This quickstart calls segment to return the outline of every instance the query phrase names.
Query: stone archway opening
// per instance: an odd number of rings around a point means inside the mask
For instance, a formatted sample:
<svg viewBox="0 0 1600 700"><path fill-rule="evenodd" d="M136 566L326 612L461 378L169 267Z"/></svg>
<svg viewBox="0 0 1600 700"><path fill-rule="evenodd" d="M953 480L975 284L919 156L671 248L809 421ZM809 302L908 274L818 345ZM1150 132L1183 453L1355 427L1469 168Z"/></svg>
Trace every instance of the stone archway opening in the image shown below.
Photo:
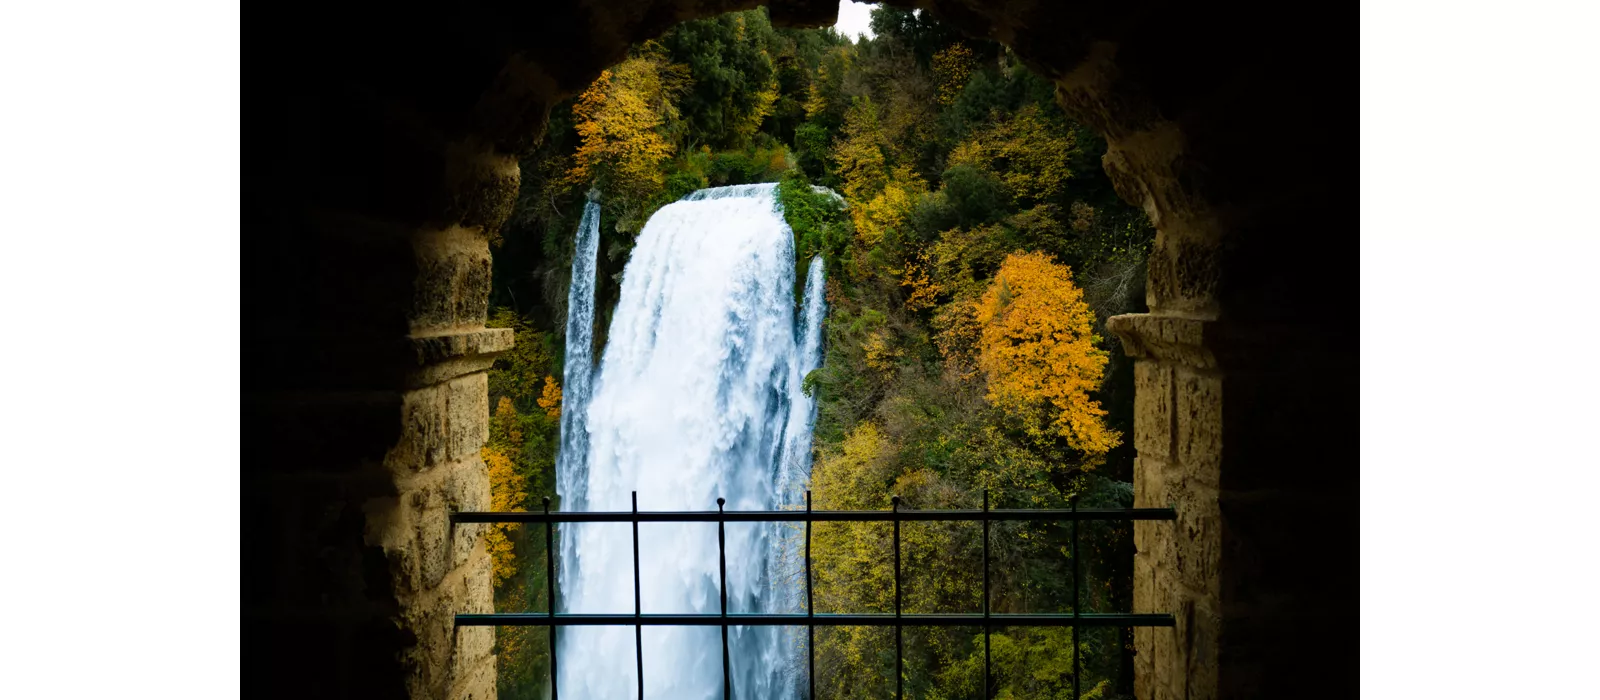
<svg viewBox="0 0 1600 700"><path fill-rule="evenodd" d="M276 5L289 30L257 87L259 151L246 165L257 176L245 195L245 340L257 359L245 371L245 672L247 694L328 696L494 697L492 632L454 629L453 614L489 611L488 557L471 531L451 532L448 511L488 509L488 479L477 453L487 437L486 367L511 345L510 331L484 328L489 285L488 234L506 221L519 186L517 157L538 142L550 107L583 87L636 43L685 20L766 5L777 25L820 26L833 23L838 3L825 0L657 0L457 7L413 15L370 2L337 19L301 2ZM1135 505L1175 505L1181 516L1175 531L1136 527L1135 610L1177 611L1179 627L1136 635L1136 694L1141 698L1344 696L1354 693L1354 647L1341 646L1356 622L1356 304L1339 283L1353 266L1355 190L1337 166L1347 158L1344 96L1336 91L1344 44L1306 31L1266 30L1253 10L1171 2L890 1L893 6L920 7L969 35L999 40L1055 85L1063 109L1107 138L1104 167L1124 200L1141 205L1159 230L1148 273L1148 313L1114 318L1110 326L1136 361Z"/></svg>

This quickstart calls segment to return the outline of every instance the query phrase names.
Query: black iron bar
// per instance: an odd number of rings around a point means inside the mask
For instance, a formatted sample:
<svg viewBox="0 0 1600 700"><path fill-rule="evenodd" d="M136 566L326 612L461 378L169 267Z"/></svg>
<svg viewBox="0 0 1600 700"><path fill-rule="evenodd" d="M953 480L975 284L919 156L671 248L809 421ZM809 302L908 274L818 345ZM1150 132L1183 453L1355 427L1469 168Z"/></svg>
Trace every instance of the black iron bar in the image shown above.
<svg viewBox="0 0 1600 700"><path fill-rule="evenodd" d="M941 510L901 511L898 496L893 497L889 511L814 511L809 489L804 511L725 511L725 499L717 498L718 511L639 512L636 491L630 512L551 512L549 497L543 498L543 512L467 512L450 514L451 523L545 523L548 609L545 613L496 613L455 615L456 626L545 626L549 629L551 700L558 700L558 626L635 626L639 696L643 699L642 626L717 626L722 631L724 699L731 700L730 626L789 626L804 623L808 631L808 697L815 697L815 626L895 627L896 638L896 697L903 697L903 630L904 626L951 627L984 627L984 698L989 698L992 690L991 635L994 626L1073 627L1073 696L1081 693L1081 627L1176 627L1173 615L1163 613L1083 613L1082 608L1079 521L1177 520L1174 508L1079 508L1076 496L1067 510L992 510L987 489L981 510ZM811 544L813 522L893 522L895 609L892 614L815 614ZM905 614L903 610L900 521L981 522L983 534L983 602L982 613ZM1073 612L998 614L992 611L990 524L993 520L1071 522L1071 555L1073 563ZM806 612L801 614L729 613L727 608L725 523L730 522L806 522ZM718 523L720 608L718 614L642 614L638 526L642 522L714 522ZM559 614L554 559L554 523L574 523L632 522L633 535L635 612L631 614Z"/></svg>
<svg viewBox="0 0 1600 700"><path fill-rule="evenodd" d="M642 614L639 556L639 537L638 520L636 516L632 525L634 582L635 618ZM636 668L638 684L638 700L644 700L644 690L642 654L642 625L636 624ZM632 507L633 513L638 514L637 491L632 491Z"/></svg>
<svg viewBox="0 0 1600 700"><path fill-rule="evenodd" d="M873 522L905 521L976 522L987 520L1026 521L1122 520L1176 520L1176 511L1171 508L1094 508L1074 510L1021 509L1011 510L993 510L986 514L981 510L910 510L897 513L889 511L805 511L801 510L751 511L666 511L633 513L629 512L560 512L543 514L535 512L460 512L451 514L451 523L524 523L535 522L598 523L627 523L636 521L644 523L679 522Z"/></svg>
<svg viewBox="0 0 1600 700"><path fill-rule="evenodd" d="M1079 528L1078 521L1074 518L1071 525L1072 548L1071 552L1073 568L1073 613L1075 621L1081 618L1081 608L1080 585L1081 569L1079 557ZM1081 647L1081 635L1079 627L1075 626L1072 631L1073 647L1073 696L1074 700L1081 698L1080 689L1080 664L1079 655ZM1076 513L1078 500L1075 495L1071 502L1071 509Z"/></svg>
<svg viewBox="0 0 1600 700"><path fill-rule="evenodd" d="M550 661L551 700L558 700L557 633L557 625L552 622L556 616L556 598L557 584L555 578L553 559L553 519L549 519L551 498L543 497L544 514L547 518L545 525L546 542L547 594L548 611L545 617L548 630Z"/></svg>
<svg viewBox="0 0 1600 700"><path fill-rule="evenodd" d="M719 577L721 593L720 599L722 648L722 661L724 681L724 700L731 700L731 676L728 633L728 625L726 576L725 535L725 523L718 519L719 568ZM720 515L725 503L725 499L719 496L717 503Z"/></svg>
<svg viewBox="0 0 1600 700"><path fill-rule="evenodd" d="M989 545L990 523L988 516L990 509L988 489L983 490L983 512L985 516L982 522L982 545L983 591L982 613L984 620L983 636L984 646L983 699L989 700L992 685L990 675L990 637L991 633L990 616L990 578Z"/></svg>
<svg viewBox="0 0 1600 700"><path fill-rule="evenodd" d="M637 624L648 626L795 626L809 623L828 627L847 626L889 627L899 624L916 627L971 627L983 625L986 618L980 613L904 614L898 618L891 613L789 614L750 613L710 614L646 614L638 616L626 613L609 614L565 613L551 616L546 613L496 613L492 614L459 614L454 617L456 626L544 626L553 623L559 626L629 626ZM1071 613L994 613L988 618L993 626L1083 627L1175 627L1174 616L1164 613L1093 613L1078 615Z"/></svg>
<svg viewBox="0 0 1600 700"><path fill-rule="evenodd" d="M812 522L808 519L806 523L805 557L806 575L807 616L808 652L808 699L815 700L815 680L814 625L812 621L814 614L812 583L811 539L812 533ZM805 494L806 502L806 512L811 514L812 510L811 492L808 488Z"/></svg>
<svg viewBox="0 0 1600 700"><path fill-rule="evenodd" d="M903 698L903 644L902 603L901 580L900 535L900 521L897 517L893 522L894 574L894 612L896 623L894 627L896 648L896 698ZM892 512L898 516L900 500L899 495L893 495L891 499Z"/></svg>

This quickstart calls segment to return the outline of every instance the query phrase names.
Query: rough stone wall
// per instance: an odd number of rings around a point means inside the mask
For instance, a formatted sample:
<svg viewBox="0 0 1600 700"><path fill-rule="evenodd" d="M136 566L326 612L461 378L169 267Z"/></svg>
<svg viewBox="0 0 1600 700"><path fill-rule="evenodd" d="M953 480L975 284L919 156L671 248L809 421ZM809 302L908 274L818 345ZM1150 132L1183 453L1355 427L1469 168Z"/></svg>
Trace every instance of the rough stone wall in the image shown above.
<svg viewBox="0 0 1600 700"><path fill-rule="evenodd" d="M757 0L598 0L441 6L425 12L362 1L337 9L291 0L264 8L277 32L254 62L243 214L244 330L244 692L245 696L483 698L494 696L493 631L452 629L454 613L490 609L489 563L474 528L450 528L447 511L488 507L487 475L477 453L487 434L486 367L510 345L509 332L484 329L489 280L487 236L508 217L521 183L515 159L539 142L549 108L622 58L628 45L685 20L756 6ZM1104 165L1122 197L1143 206L1159 229L1147 287L1151 313L1114 319L1111 327L1137 361L1136 498L1140 505L1174 504L1181 520L1136 526L1135 609L1177 613L1178 628L1137 634L1136 689L1140 698L1340 697L1355 694L1356 417L1354 187L1335 166L1355 159L1338 135L1356 128L1336 84L1351 47L1305 31L1259 30L1273 19L1240 5L1112 0L1049 4L1028 0L889 0L925 9L972 35L998 39L1056 84L1062 106L1108 139ZM833 0L770 0L774 23L817 27L836 20Z"/></svg>
<svg viewBox="0 0 1600 700"><path fill-rule="evenodd" d="M513 341L510 330L484 328L489 282L488 232L501 224L519 182L514 160L426 130L404 134L352 120L342 132L322 118L290 123L263 203L281 207L272 226L250 227L246 279L270 289L281 305L247 311L247 346L260 363L247 372L244 427L254 446L245 452L246 567L244 597L246 696L494 698L493 629L453 627L454 613L492 611L489 556L479 540L479 526L451 527L447 512L489 508L488 475L478 452L487 439L487 368ZM398 179L397 173L430 174L435 189L410 182L411 191L380 196L350 185L363 169ZM323 97L346 117L361 109L376 124L408 117L345 97Z"/></svg>

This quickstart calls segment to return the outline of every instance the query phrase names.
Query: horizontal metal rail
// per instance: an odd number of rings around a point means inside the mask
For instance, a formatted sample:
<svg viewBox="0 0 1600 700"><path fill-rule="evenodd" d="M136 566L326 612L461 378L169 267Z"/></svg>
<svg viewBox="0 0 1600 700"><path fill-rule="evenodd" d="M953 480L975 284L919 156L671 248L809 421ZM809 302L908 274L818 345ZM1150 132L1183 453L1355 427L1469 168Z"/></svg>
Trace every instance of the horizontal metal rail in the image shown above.
<svg viewBox="0 0 1600 700"><path fill-rule="evenodd" d="M936 510L829 511L782 510L772 511L720 511L558 512L459 512L451 514L451 523L571 523L762 522L901 522L924 521L953 522L1009 521L1095 521L1176 520L1176 511L1171 508L1087 508L1075 510L1018 509L1014 510Z"/></svg>
<svg viewBox="0 0 1600 700"><path fill-rule="evenodd" d="M558 700L557 628L581 626L634 626L639 697L644 696L642 626L694 626L722 628L723 699L733 698L729 658L729 626L803 626L807 627L808 697L815 698L815 628L849 626L891 627L895 628L896 698L903 698L903 627L982 627L984 651L983 698L994 696L989 637L993 629L1015 626L1046 627L1175 627L1174 615L1163 613L1083 613L1079 582L1082 574L1078 546L1080 521L1176 521L1173 508L1077 508L1075 499L1070 509L992 510L985 490L982 510L901 510L898 496L892 498L890 511L818 511L811 508L811 493L806 491L805 510L726 511L724 498L717 498L717 511L638 511L635 491L632 512L552 512L550 497L542 498L543 512L451 512L450 523L543 523L549 606L544 613L456 614L455 626L543 626L549 629L551 699ZM990 604L990 526L993 521L1071 522L1073 613L993 613ZM900 522L982 522L983 612L979 613L904 614L902 608ZM894 613L815 613L812 603L811 528L813 522L884 522L893 523ZM731 613L727 610L725 526L730 523L805 522L806 612L785 614ZM718 525L719 612L714 614L642 614L640 602L639 540L638 523L714 523ZM634 596L634 614L557 613L554 532L555 523L632 523ZM1073 697L1079 696L1079 642L1073 635Z"/></svg>
<svg viewBox="0 0 1600 700"><path fill-rule="evenodd" d="M1008 626L1072 627L1175 627L1174 617L1168 614L1115 613L1051 614L1025 613L992 613L986 617L980 613L927 614L903 614L897 617L894 613L804 614L727 613L726 617L716 614L593 614L559 613L551 616L546 613L497 613L493 614L457 614L456 626L600 626L807 626L955 627Z"/></svg>

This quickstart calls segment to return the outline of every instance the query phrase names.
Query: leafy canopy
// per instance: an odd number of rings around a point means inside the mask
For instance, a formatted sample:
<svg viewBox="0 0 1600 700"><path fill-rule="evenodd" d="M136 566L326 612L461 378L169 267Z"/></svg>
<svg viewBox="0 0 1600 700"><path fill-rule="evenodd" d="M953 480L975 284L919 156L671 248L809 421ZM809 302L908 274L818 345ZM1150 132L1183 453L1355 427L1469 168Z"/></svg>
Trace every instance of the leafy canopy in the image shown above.
<svg viewBox="0 0 1600 700"><path fill-rule="evenodd" d="M1019 253L1008 256L988 289L975 306L976 321L980 326L977 365L988 376L988 401L1022 420L1029 435L1040 439L1053 433L1065 438L1071 448L1092 454L1104 454L1120 442L1119 434L1105 426L1103 409L1089 394L1098 389L1108 357L1097 345L1100 338L1094 334L1095 314L1084 301L1082 291L1072 283L1071 270L1041 253Z"/></svg>

